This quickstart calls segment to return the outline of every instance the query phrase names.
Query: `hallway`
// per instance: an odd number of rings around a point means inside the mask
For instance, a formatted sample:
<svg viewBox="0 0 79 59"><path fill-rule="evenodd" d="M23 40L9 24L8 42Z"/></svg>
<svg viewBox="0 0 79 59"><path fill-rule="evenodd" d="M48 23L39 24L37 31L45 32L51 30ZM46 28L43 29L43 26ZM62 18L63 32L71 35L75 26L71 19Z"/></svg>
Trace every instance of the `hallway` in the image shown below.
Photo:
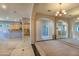
<svg viewBox="0 0 79 59"><path fill-rule="evenodd" d="M34 51L33 53L32 47L28 40L28 39L28 38L24 40L26 41L16 39L12 39L8 41L3 43L0 41L0 56L34 56Z"/></svg>
<svg viewBox="0 0 79 59"><path fill-rule="evenodd" d="M30 37L30 18L32 14L32 9L33 5L31 2L30 4L24 3L9 3L11 4L7 3L0 3L0 56L34 56L34 53L30 42L30 38L27 37Z"/></svg>
<svg viewBox="0 0 79 59"><path fill-rule="evenodd" d="M41 55L52 56L79 56L79 49L77 48L75 48L71 46L64 44L65 43L59 40L50 40L50 41L36 42L36 46L39 51Z"/></svg>

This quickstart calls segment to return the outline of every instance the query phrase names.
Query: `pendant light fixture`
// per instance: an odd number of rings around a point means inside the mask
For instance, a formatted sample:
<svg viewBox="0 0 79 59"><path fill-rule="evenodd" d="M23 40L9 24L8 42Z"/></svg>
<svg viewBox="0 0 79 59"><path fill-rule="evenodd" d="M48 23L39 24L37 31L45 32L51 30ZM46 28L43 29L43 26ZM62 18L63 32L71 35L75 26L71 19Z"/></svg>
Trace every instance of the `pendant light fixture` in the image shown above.
<svg viewBox="0 0 79 59"><path fill-rule="evenodd" d="M59 3L60 7L60 10L56 12L55 16L62 16L68 13L66 11L61 9L61 7L62 3Z"/></svg>

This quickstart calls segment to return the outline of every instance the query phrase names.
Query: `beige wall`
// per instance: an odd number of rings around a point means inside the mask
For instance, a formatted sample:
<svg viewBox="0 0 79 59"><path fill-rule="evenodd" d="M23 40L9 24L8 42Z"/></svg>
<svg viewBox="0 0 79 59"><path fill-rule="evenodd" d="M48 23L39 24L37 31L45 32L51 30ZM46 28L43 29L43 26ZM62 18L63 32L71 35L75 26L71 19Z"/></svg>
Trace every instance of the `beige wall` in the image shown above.
<svg viewBox="0 0 79 59"><path fill-rule="evenodd" d="M32 34L33 38L32 38L35 43L36 39L36 35L38 37L36 33L36 21L40 19L41 18L46 18L51 19L54 23L54 36L56 33L56 23L60 20L61 20L65 21L68 25L68 38L72 38L72 33L73 35L72 29L73 25L72 25L74 21L74 19L64 18L57 18L49 15L38 13L33 13L35 14L31 17L33 17L32 20Z"/></svg>

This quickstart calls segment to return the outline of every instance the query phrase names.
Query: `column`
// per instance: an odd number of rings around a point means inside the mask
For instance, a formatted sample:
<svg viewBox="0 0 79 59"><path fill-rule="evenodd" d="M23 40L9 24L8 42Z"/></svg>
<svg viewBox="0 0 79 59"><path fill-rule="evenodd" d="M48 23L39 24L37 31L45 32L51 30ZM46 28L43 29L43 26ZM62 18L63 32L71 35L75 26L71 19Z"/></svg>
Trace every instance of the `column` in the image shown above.
<svg viewBox="0 0 79 59"><path fill-rule="evenodd" d="M36 15L35 12L32 16L32 18L30 20L30 38L31 44L34 44L36 40L36 22L35 17L36 19Z"/></svg>
<svg viewBox="0 0 79 59"><path fill-rule="evenodd" d="M55 16L54 23L54 38L56 41L56 18Z"/></svg>

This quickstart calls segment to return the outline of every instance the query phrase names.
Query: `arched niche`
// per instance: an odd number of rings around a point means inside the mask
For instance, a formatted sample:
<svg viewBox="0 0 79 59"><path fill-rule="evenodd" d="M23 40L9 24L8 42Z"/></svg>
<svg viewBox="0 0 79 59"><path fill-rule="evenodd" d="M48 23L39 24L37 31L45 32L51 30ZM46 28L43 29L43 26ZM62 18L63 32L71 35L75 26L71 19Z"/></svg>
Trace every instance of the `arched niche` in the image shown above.
<svg viewBox="0 0 79 59"><path fill-rule="evenodd" d="M62 20L58 20L56 23L56 35L58 39L63 39L68 38L68 26L67 22L66 22Z"/></svg>
<svg viewBox="0 0 79 59"><path fill-rule="evenodd" d="M54 33L54 24L52 19L43 17L42 18L38 18L36 22L36 41L47 40L53 39L53 37L52 37Z"/></svg>

